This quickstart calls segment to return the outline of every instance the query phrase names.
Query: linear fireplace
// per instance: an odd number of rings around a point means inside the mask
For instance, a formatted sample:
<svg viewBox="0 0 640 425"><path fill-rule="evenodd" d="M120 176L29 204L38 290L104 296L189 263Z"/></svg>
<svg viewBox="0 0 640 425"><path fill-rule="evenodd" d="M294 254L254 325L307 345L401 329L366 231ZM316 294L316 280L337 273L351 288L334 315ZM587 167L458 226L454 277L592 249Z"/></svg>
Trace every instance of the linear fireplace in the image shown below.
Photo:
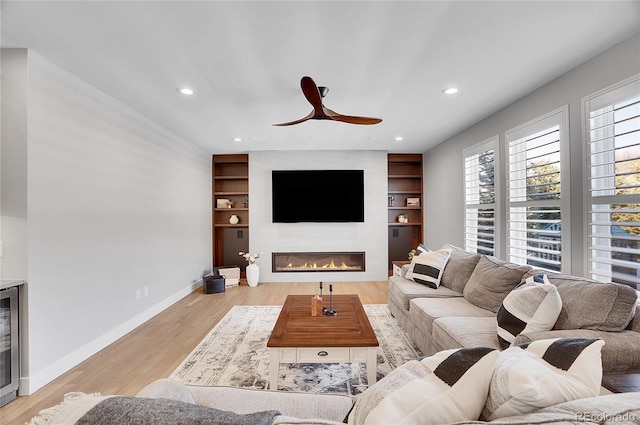
<svg viewBox="0 0 640 425"><path fill-rule="evenodd" d="M361 272L365 271L365 252L282 252L278 253L274 252L272 255L272 272Z"/></svg>

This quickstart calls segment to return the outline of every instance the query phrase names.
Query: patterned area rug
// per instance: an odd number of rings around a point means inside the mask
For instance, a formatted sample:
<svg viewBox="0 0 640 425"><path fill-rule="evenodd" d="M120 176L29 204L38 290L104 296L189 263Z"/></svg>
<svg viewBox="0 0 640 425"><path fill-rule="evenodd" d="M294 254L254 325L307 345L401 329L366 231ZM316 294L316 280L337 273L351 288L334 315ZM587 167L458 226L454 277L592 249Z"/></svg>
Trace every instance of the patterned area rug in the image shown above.
<svg viewBox="0 0 640 425"><path fill-rule="evenodd" d="M227 386L260 389L267 389L269 378L269 356L266 344L280 311L281 306L234 306L173 373L171 377L186 384L204 386ZM337 393L357 395L367 388L366 365L356 363L323 363L315 364L280 364L278 389L288 391ZM391 315L386 305L374 304L363 306L380 344L377 357L378 364L377 375L378 380L400 365L421 355Z"/></svg>

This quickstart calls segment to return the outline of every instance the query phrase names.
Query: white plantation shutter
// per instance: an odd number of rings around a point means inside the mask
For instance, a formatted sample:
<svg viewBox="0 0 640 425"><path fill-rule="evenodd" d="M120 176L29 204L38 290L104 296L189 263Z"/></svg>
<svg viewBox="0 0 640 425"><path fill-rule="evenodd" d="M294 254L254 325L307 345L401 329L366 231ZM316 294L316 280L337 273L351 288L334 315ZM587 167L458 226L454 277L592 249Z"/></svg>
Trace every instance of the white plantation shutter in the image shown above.
<svg viewBox="0 0 640 425"><path fill-rule="evenodd" d="M464 150L465 196L465 220L464 224L465 234L465 250L488 255L495 255L496 232L495 230L496 214L495 170L496 160L497 135L479 144Z"/></svg>
<svg viewBox="0 0 640 425"><path fill-rule="evenodd" d="M589 273L594 279L628 284L637 287L640 283L640 75L583 99L586 128L588 167L587 214L589 250Z"/></svg>
<svg viewBox="0 0 640 425"><path fill-rule="evenodd" d="M568 172L561 173L568 156L562 153L568 148L566 134L568 109L565 107L506 132L508 162L507 219L507 251L509 261L549 270L568 272L568 261L563 262L563 257L569 258L567 245L563 245L564 234L568 234L568 196L562 196L568 189Z"/></svg>

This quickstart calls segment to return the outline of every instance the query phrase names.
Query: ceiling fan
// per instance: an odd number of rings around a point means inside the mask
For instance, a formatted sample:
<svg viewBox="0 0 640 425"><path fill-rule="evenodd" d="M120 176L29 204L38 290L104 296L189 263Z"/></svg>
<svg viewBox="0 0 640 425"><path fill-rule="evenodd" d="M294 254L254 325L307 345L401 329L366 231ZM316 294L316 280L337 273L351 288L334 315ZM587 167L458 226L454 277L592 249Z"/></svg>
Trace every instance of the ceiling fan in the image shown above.
<svg viewBox="0 0 640 425"><path fill-rule="evenodd" d="M322 86L318 87L314 81L308 75L301 78L301 86L303 93L308 101L313 106L313 110L306 116L300 119L294 121L276 124L273 126L288 126L301 123L310 119L323 120L330 120L339 121L352 124L369 125L380 123L383 119L364 117L343 115L335 112L329 109L324 106L322 100L328 92L328 88Z"/></svg>

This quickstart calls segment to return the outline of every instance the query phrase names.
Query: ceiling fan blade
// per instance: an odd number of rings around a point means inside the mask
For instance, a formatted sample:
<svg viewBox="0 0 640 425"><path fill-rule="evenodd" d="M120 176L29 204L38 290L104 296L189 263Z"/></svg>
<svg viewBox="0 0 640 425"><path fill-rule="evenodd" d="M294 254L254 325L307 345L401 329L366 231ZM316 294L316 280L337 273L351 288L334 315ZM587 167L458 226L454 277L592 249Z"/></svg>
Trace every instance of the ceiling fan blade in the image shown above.
<svg viewBox="0 0 640 425"><path fill-rule="evenodd" d="M311 105L313 106L315 114L318 116L323 115L323 111L322 98L319 90L316 84L311 77L305 76L301 80L301 87L304 95Z"/></svg>
<svg viewBox="0 0 640 425"><path fill-rule="evenodd" d="M288 126L298 124L308 120L314 118L315 114L315 111L311 111L308 115L300 119L294 121L282 123L274 124L271 125L275 126Z"/></svg>
<svg viewBox="0 0 640 425"><path fill-rule="evenodd" d="M329 119L342 122L353 124L367 125L371 125L380 123L383 120L379 118L364 117L343 115L338 113L323 106L323 112Z"/></svg>

